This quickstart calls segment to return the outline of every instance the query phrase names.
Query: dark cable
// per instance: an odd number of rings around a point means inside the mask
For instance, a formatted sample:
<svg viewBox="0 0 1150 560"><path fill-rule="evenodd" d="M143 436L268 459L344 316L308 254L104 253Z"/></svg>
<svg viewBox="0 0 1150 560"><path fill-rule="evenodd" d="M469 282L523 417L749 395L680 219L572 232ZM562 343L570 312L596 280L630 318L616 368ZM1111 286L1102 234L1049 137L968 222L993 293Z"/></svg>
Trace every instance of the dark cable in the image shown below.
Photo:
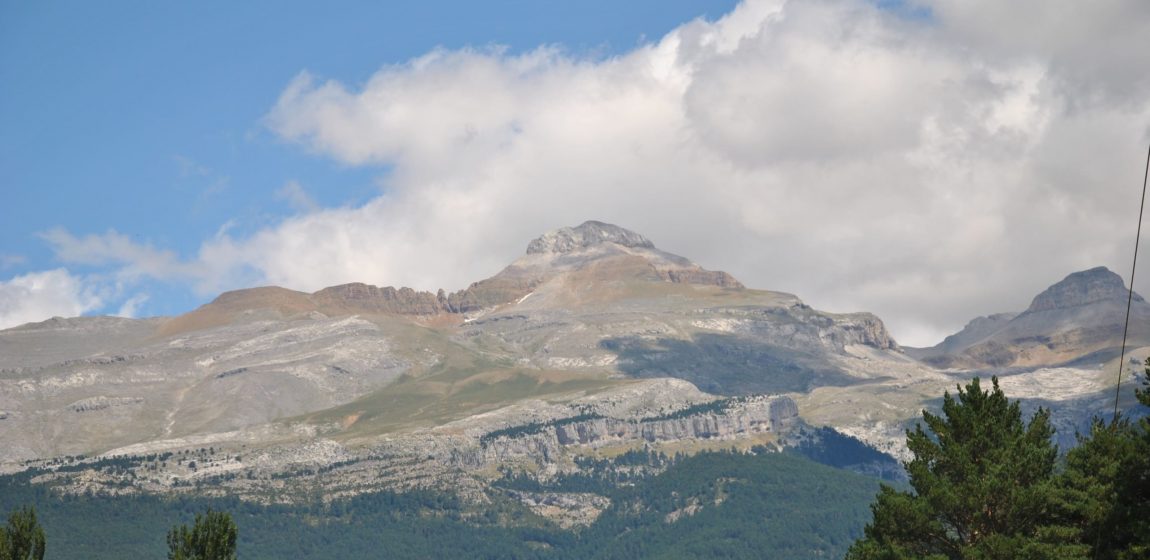
<svg viewBox="0 0 1150 560"><path fill-rule="evenodd" d="M1125 353L1132 302L1134 282L1140 237L1147 186L1147 180L1150 176L1150 150L1148 150L1146 168L1143 185L1133 259L1129 284L1128 299L1119 365L1118 366L1118 384L1116 388L1114 407L1114 417L1117 418L1118 414L1119 397L1122 380L1122 374L1125 363Z"/></svg>

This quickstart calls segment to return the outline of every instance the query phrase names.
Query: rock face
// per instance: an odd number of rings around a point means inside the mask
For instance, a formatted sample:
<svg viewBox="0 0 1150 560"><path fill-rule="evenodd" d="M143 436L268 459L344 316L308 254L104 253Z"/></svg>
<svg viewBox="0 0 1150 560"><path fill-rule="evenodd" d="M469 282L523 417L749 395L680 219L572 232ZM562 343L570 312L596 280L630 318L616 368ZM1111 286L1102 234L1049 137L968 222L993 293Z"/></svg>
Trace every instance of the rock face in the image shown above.
<svg viewBox="0 0 1150 560"><path fill-rule="evenodd" d="M558 229L544 234L530 243L526 254L492 278L474 284L457 295L460 302L479 301L488 306L515 301L547 283L593 282L598 283L636 281L711 286L741 290L744 286L726 272L706 270L686 258L661 251L646 237L618 226L590 220L578 226Z"/></svg>
<svg viewBox="0 0 1150 560"><path fill-rule="evenodd" d="M638 278L648 281L742 289L743 285L726 272L705 270L687 259L660 251L644 236L618 226L589 220L578 226L562 228L544 234L529 244L526 255L492 277L472 284L464 289L450 294L441 289L435 294L403 288L378 288L361 284L352 284L325 289L311 296L325 312L335 309L346 313L363 312L426 316L448 314L472 314L516 302L545 283L562 281L572 276L590 274L596 280L604 282Z"/></svg>
<svg viewBox="0 0 1150 560"><path fill-rule="evenodd" d="M478 483L503 461L534 462L546 469L570 469L579 453L691 442L768 441L796 419L803 394L826 387L846 388L862 381L897 392L905 379L922 379L925 367L904 357L878 317L865 313L833 314L815 310L791 294L748 289L725 272L707 270L683 257L662 251L644 236L610 224L591 222L547 233L530 243L527 252L494 276L452 294L351 283L307 293L272 286L232 291L182 317L145 320L101 318L59 319L0 332L0 467L70 455L146 455L182 449L197 449L196 469L178 464L160 472L152 461L131 484L166 492L194 481L232 477L237 487L268 489L293 476L328 484L317 472L338 472L324 491L353 493L393 485ZM920 399L902 408L917 415ZM892 365L911 372L893 378Z"/></svg>
<svg viewBox="0 0 1150 560"><path fill-rule="evenodd" d="M0 409L10 414L0 434L0 462L99 452L119 446L226 431L271 422L287 416L323 410L382 388L414 366L390 341L399 332L356 317L330 318L317 317L283 321L260 320L204 329L173 337L155 336L158 321L148 320L110 322L137 336L131 343L115 331L103 354L87 355L96 343L86 340L111 324L104 318L81 318L58 324L0 331L0 347L20 350L0 352Z"/></svg>
<svg viewBox="0 0 1150 560"><path fill-rule="evenodd" d="M725 272L706 270L685 258L658 250L646 237L612 224L590 222L550 232L531 242L527 253L496 275L452 294L353 283L326 288L310 294L272 286L227 292L193 312L173 319L135 320L104 318L57 319L0 332L0 409L9 414L0 435L0 461L95 453L136 444L239 430L305 414L364 433L366 437L446 423L543 394L606 389L635 380L678 378L715 395L776 394L853 381L841 362L855 345L897 353L897 346L878 319L870 314L831 315L809 308L793 295L747 289ZM722 436L735 427L705 423L698 426L612 424L620 438L661 439L710 429ZM372 404L359 408L352 402L367 397Z"/></svg>
<svg viewBox="0 0 1150 560"><path fill-rule="evenodd" d="M1087 270L1073 273L1061 281L1053 285L1035 297L1026 312L1031 313L1052 310L1065 309L1097 303L1116 300L1125 301L1128 297L1129 293L1121 277L1105 267L1098 267ZM1132 301L1144 303L1142 296L1134 293Z"/></svg>
<svg viewBox="0 0 1150 560"><path fill-rule="evenodd" d="M920 358L927 358L960 352L965 349L984 340L1005 327L1019 313L999 313L973 319L959 332L946 337L941 343L932 348L924 349L907 348L907 352L911 355Z"/></svg>
<svg viewBox="0 0 1150 560"><path fill-rule="evenodd" d="M644 418L586 417L577 416L539 424L494 431L480 438L481 445L476 453L460 453L456 457L465 467L476 468L522 459L529 459L541 464L557 462L567 447L582 446L593 448L641 443L662 443L689 440L731 440L755 434L785 432L798 421L798 408L791 398L784 396L753 396L743 398L725 399L691 407L666 415Z"/></svg>
<svg viewBox="0 0 1150 560"><path fill-rule="evenodd" d="M667 281L674 283L705 285L712 285L725 288L744 288L743 284L727 273L722 271L711 271L700 269L691 270L673 270L659 271L659 275Z"/></svg>
<svg viewBox="0 0 1150 560"><path fill-rule="evenodd" d="M383 489L403 489L437 484L449 486L462 494L481 492L494 467L520 469L546 476L580 469L577 457L597 456L598 450L654 449L692 442L731 442L757 436L756 443L788 441L793 431L802 425L795 402L787 396L756 396L716 399L679 380L665 379L626 384L597 395L589 395L564 403L525 403L464 419L455 424L402 433L354 446L313 432L304 442L284 438L293 432L299 433L301 426L269 425L241 432L172 440L110 450L107 455L127 459L118 464L126 470L100 471L98 458L68 458L67 469L52 475L66 493L130 487L153 492L168 492L210 481L217 489L256 499L273 492L291 501L291 488L321 489L326 496L344 496ZM559 506L555 496L520 496L538 502L535 506ZM178 451L185 461L165 461ZM84 471L84 464L94 464L94 470ZM593 518L598 511L584 511Z"/></svg>
<svg viewBox="0 0 1150 560"><path fill-rule="evenodd" d="M642 235L615 225L594 221L588 221L576 227L567 227L549 232L530 242L527 249L527 254L542 254L567 253L605 243L613 243L624 247L654 249L654 244Z"/></svg>
<svg viewBox="0 0 1150 560"><path fill-rule="evenodd" d="M868 313L834 314L813 309L794 295L745 288L733 278L657 249L645 237L608 224L592 222L546 234L531 243L529 251L498 274L453 294L347 283L310 294L273 287L228 292L199 310L175 319L60 318L0 332L0 471L67 455L130 455L138 465L129 476L89 458L56 475L73 478L72 492L93 489L91 481L106 480L108 488L172 492L200 483L250 496L284 495L293 483L334 497L387 488L446 485L462 493L479 492L505 464L548 476L580 469L578 458L599 457L624 449L685 449L780 441L802 409L804 421L831 426L898 455L908 420L919 416L955 379L905 355L877 317ZM923 358L948 367L991 367L1055 363L1111 350L1119 336L1126 297L1115 275L1103 269L1076 273L1037 297L1027 312L979 318ZM1093 395L1113 395L1113 387L1081 367L1066 367L1002 375L1011 393L1081 420L1099 409ZM573 524L593 518L601 502L539 495L522 497L540 511L577 510ZM1150 341L1150 306L1136 298L1131 342ZM195 458L195 467L158 458L174 450Z"/></svg>
<svg viewBox="0 0 1150 560"><path fill-rule="evenodd" d="M844 316L822 331L823 337L839 348L855 345L869 346L881 350L900 350L899 346L886 329L881 319L871 313L857 313Z"/></svg>
<svg viewBox="0 0 1150 560"><path fill-rule="evenodd" d="M1127 300L1131 295L1120 277L1103 266L1074 273L1038 294L1023 313L1003 313L973 320L962 330L932 348L907 350L910 355L938 367L961 368L1057 366L1084 360L1103 361L1115 357L1122 340ZM1150 305L1136 292L1132 297L1130 328L1128 343L1132 348L1150 344Z"/></svg>
<svg viewBox="0 0 1150 560"><path fill-rule="evenodd" d="M595 221L588 221L576 227L568 227L546 233L529 244L526 255L492 277L472 284L464 289L450 294L441 289L434 293L403 287L379 287L362 283L351 283L325 288L311 294L273 287L238 290L222 294L214 301L189 314L171 320L163 330L165 335L191 330L228 324L244 314L259 310L262 318L285 318L310 312L318 312L329 316L359 314L380 314L421 317L459 316L481 312L518 301L543 283L589 269L595 269L608 280L613 276L635 276L637 272L647 281L742 289L743 285L726 272L706 270L684 258L660 251L644 236L618 226Z"/></svg>
<svg viewBox="0 0 1150 560"><path fill-rule="evenodd" d="M444 302L435 294L414 290L410 288L379 287L358 283L352 283L322 289L311 296L321 309L343 309L365 313L412 315L434 315L448 311Z"/></svg>

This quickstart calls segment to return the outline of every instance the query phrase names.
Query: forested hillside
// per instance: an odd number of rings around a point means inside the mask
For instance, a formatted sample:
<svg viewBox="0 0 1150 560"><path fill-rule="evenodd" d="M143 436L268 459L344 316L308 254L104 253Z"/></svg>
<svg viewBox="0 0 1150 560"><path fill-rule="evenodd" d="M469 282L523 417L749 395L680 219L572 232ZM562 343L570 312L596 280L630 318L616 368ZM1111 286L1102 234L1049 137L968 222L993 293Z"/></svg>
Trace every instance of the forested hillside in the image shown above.
<svg viewBox="0 0 1150 560"><path fill-rule="evenodd" d="M869 516L868 505L879 487L876 480L811 462L805 458L777 453L739 454L723 452L679 459L661 474L616 488L607 478L583 480L583 490L599 484L612 503L594 524L581 530L561 530L510 499L502 499L496 490L491 504L481 507L466 504L453 495L427 491L370 494L325 505L318 501L306 506L264 506L227 498L162 498L151 496L90 496L63 498L51 494L45 486L28 484L35 472L0 477L0 510L9 511L23 504L34 504L48 537L48 559L163 557L167 529L210 507L231 512L239 528L239 557L248 560L290 558L387 558L700 558L704 557L759 558L766 552L793 559L840 557L860 533Z"/></svg>

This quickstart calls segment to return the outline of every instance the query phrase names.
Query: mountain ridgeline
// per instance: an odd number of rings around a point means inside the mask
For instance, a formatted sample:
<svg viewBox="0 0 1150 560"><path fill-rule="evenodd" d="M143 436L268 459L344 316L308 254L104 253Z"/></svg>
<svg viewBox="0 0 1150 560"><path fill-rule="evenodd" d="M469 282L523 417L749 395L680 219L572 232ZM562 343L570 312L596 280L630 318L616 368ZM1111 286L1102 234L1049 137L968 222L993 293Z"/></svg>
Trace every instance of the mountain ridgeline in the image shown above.
<svg viewBox="0 0 1150 560"><path fill-rule="evenodd" d="M685 258L659 250L644 236L610 224L588 222L544 234L529 243L527 252L496 275L450 295L356 284L331 287L309 294L272 286L228 292L188 314L168 319L74 318L27 325L0 333L0 344L17 350L0 355L0 401L6 429L0 435L0 460L13 461L184 445L192 441L299 440L290 423L336 428L335 441L435 429L479 414L508 423L499 414L539 419L525 399L591 400L672 376L719 396L804 392L823 385L848 386L856 376L849 364L852 348L865 347L897 357L898 347L877 317L866 313L830 314L814 310L789 294L748 289L725 272L706 270ZM658 407L716 398L657 383L671 392Z"/></svg>
<svg viewBox="0 0 1150 560"><path fill-rule="evenodd" d="M1127 302L1131 299L1131 317L1128 343L1133 347L1150 345L1150 305L1137 292L1131 296L1121 277L1103 266L1073 273L1036 296L1028 308L1020 313L1003 313L975 319L962 330L932 348L908 350L912 355L932 365L950 368L1024 367L1072 364L1084 361L1102 362L1117 356L1123 332Z"/></svg>
<svg viewBox="0 0 1150 560"><path fill-rule="evenodd" d="M612 557L612 550L668 555L669 534L697 529L694 546L747 553L717 528L726 525L772 535L777 550L786 549L785 512L819 498L794 498L746 465L803 470L788 459L762 459L780 450L874 477L901 480L905 430L950 387L974 374L1000 373L1012 396L1050 410L1060 433L1074 434L1113 392L1113 377L1102 370L1115 356L1126 293L1121 278L1103 268L1075 273L1038 295L1026 311L980 318L932 349L902 348L873 313L825 313L791 294L748 288L725 272L708 270L625 228L593 221L543 234L501 272L452 294L352 283L306 293L273 286L232 291L182 316L136 320L108 317L59 318L0 331L0 467L7 473L37 473L29 491L66 497L132 494L142 507L168 507L172 498L212 494L260 507L283 506L279 523L308 524L315 502L354 509L376 498L410 504L412 516L389 517L397 532L443 530L461 538L484 534L523 557ZM862 524L854 514L825 541L793 539L794 558L842 553ZM1138 296L1134 302L1130 356L1141 361L1150 350L1150 306ZM354 512L327 532L300 530L320 542L334 534L365 540ZM729 512L767 514L775 525L734 522ZM815 508L804 523L839 523L832 512ZM696 480L676 466L692 464L716 476Z"/></svg>
<svg viewBox="0 0 1150 560"><path fill-rule="evenodd" d="M527 295L544 282L593 261L632 261L620 264L619 272L648 280L743 289L742 284L725 272L706 270L683 258L660 251L646 237L620 227L589 220L579 226L549 232L530 242L525 255L491 278L474 283L462 290L448 293L441 289L434 293L403 287L378 287L357 282L329 287L310 294L273 287L251 289L225 293L208 305L184 318L178 318L165 329L171 333L191 325L197 327L234 318L236 312L257 309L268 309L289 315L307 311L321 312L329 315L366 314L386 314L422 317L468 314L511 303ZM222 315L214 321L208 317L217 314ZM633 265L627 271L621 270L626 264Z"/></svg>

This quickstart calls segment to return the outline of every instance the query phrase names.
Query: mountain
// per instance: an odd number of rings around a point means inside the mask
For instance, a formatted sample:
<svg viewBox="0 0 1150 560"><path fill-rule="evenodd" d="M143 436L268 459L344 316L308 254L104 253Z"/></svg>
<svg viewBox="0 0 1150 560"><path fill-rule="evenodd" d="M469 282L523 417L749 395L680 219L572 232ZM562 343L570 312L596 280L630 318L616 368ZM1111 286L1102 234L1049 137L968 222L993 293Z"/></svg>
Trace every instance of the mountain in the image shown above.
<svg viewBox="0 0 1150 560"><path fill-rule="evenodd" d="M1121 277L1103 266L1071 274L1034 297L1029 307L1021 313L1003 313L974 319L963 329L932 348L907 350L909 354L935 366L947 368L988 368L1072 365L1078 363L1100 363L1117 357L1121 345L1129 292ZM1139 294L1133 294L1127 347L1134 348L1150 345L1150 305Z"/></svg>
<svg viewBox="0 0 1150 560"><path fill-rule="evenodd" d="M802 391L823 384L849 384L851 376L839 362L853 346L896 352L897 346L878 319L870 314L831 315L812 310L793 295L747 289L727 273L706 270L682 257L662 251L640 234L597 221L547 233L529 243L525 254L496 275L451 295L350 283L309 294L272 286L228 292L190 313L170 319L133 320L110 318L55 319L2 332L0 344L14 349L0 357L7 442L5 460L97 452L143 442L225 432L305 414L319 414L373 435L415 425L434 425L529 397L625 386L633 379L680 377L713 394L732 395ZM462 391L481 394L460 403Z"/></svg>
<svg viewBox="0 0 1150 560"><path fill-rule="evenodd" d="M274 287L256 288L225 293L209 304L165 324L160 332L170 334L232 323L244 315L259 317L289 317L308 312L321 313L328 316L364 315L393 315L413 317L426 322L464 320L468 314L481 314L517 301L543 286L543 292L555 292L559 287L559 305L576 304L562 288L574 281L590 282L579 293L610 297L596 292L604 283L630 280L716 286L726 288L743 288L742 284L726 273L705 270L685 258L660 251L643 236L620 227L595 221L589 221L573 228L564 228L544 234L529 244L525 255L491 278L474 283L464 290L448 294L443 290L433 293L406 288L380 287L357 283L329 287L310 294Z"/></svg>
<svg viewBox="0 0 1150 560"><path fill-rule="evenodd" d="M122 518L138 534L142 516L163 528L195 502L240 512L251 531L268 536L263 551L273 557L312 543L341 543L348 557L376 555L381 542L407 542L414 558L436 549L450 555L563 557L661 555L680 549L716 550L753 557L762 549L782 550L792 558L838 555L862 528L875 481L785 455L796 454L842 469L895 480L904 475L896 458L906 459L905 431L948 390L974 376L999 375L1001 387L1027 411L1047 408L1064 446L1114 405L1113 361L1126 294L1120 277L1102 268L1075 273L1035 297L1027 311L979 318L932 349L901 348L874 314L820 312L792 294L748 288L725 272L707 270L628 229L594 221L543 233L500 273L452 293L351 283L308 293L272 286L228 292L182 316L139 320L108 317L57 318L0 331L0 503L36 501L46 520L81 529L71 544L80 556L104 555L102 535L117 534L116 550L152 550L151 535L124 542ZM1150 354L1148 304L1139 297L1134 306L1131 360ZM127 507L133 515L105 515Z"/></svg>
<svg viewBox="0 0 1150 560"><path fill-rule="evenodd" d="M590 462L640 449L669 454L765 445L773 449L809 443L805 424L828 425L893 453L902 453L903 430L953 379L907 356L874 314L819 312L790 294L748 288L731 276L662 250L646 237L617 226L594 221L546 233L528 243L525 252L499 273L451 294L351 283L308 293L270 286L229 292L179 317L138 320L101 317L57 318L0 332L0 471L45 467L56 474L48 478L61 492L112 491L176 492L199 487L259 500L291 500L292 488L330 497L429 486L448 488L477 500L489 499L493 480L526 473L544 479L585 473ZM553 515L585 519L600 498L570 497Z"/></svg>

